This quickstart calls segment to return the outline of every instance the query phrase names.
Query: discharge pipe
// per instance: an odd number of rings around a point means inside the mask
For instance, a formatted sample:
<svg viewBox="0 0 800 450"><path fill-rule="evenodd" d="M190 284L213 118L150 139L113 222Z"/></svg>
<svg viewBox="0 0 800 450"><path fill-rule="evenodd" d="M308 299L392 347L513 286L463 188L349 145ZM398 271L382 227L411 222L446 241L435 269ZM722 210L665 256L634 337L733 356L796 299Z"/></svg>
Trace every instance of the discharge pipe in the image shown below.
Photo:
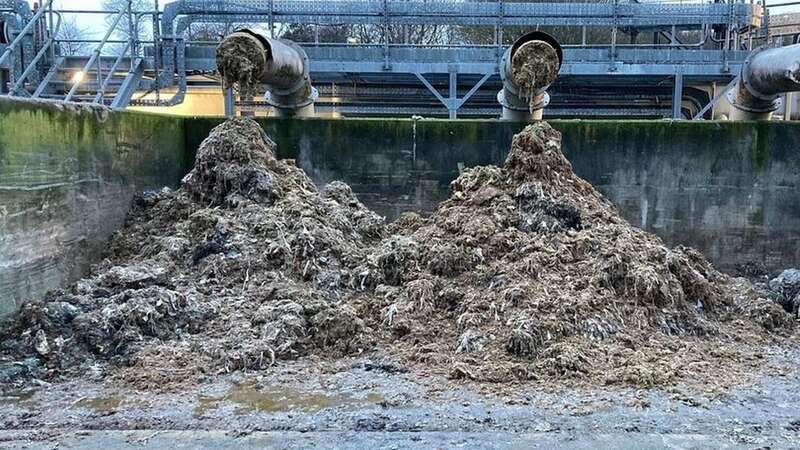
<svg viewBox="0 0 800 450"><path fill-rule="evenodd" d="M521 121L540 120L544 109L549 103L549 96L546 91L552 83L556 79L563 60L563 53L560 45L555 38L544 32L536 31L524 35L520 38L505 52L501 61L500 74L503 85L502 90L498 93L497 98L503 109L502 120Z"/></svg>
<svg viewBox="0 0 800 450"><path fill-rule="evenodd" d="M314 116L314 102L319 94L311 85L308 57L303 49L292 41L270 38L248 29L241 29L225 37L217 48L216 55L217 66L223 80L223 88L230 88L234 85L238 85L240 100L252 99L258 91L258 86L267 85L266 101L281 116Z"/></svg>
<svg viewBox="0 0 800 450"><path fill-rule="evenodd" d="M800 91L800 43L783 47L763 49L752 53L744 63L736 86L727 93L727 98L731 105L730 120L768 120L774 111L780 107L781 102L780 98L781 94L789 92Z"/></svg>

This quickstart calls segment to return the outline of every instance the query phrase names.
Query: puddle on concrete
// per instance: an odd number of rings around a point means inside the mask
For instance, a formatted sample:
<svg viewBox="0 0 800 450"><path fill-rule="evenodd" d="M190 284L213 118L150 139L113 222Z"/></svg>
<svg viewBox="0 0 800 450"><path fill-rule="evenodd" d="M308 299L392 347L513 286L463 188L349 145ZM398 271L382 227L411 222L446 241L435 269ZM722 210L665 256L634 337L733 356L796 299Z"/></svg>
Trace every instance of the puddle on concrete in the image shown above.
<svg viewBox="0 0 800 450"><path fill-rule="evenodd" d="M242 415L254 412L288 412L292 411L305 412L315 412L326 408L343 407L360 407L381 403L385 399L377 393L370 393L362 397L357 397L351 394L341 393L330 394L321 392L312 392L283 387L267 387L259 389L256 384L247 382L234 385L225 395L217 397L209 396L201 396L194 411L194 416L199 417L209 411L220 407L227 402L235 405L234 415Z"/></svg>
<svg viewBox="0 0 800 450"><path fill-rule="evenodd" d="M118 409L122 402L122 398L115 396L109 396L105 397L89 397L80 399L71 406L71 409L80 408L90 409L98 413L103 413L114 412Z"/></svg>

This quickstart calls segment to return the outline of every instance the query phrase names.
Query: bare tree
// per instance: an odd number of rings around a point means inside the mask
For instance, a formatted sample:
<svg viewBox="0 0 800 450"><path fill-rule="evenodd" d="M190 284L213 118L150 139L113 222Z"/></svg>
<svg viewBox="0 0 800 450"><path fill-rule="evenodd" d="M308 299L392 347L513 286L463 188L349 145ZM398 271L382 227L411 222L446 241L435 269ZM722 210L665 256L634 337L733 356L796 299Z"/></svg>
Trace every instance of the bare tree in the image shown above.
<svg viewBox="0 0 800 450"><path fill-rule="evenodd" d="M152 35L150 18L146 16L137 21L134 13L130 18L124 11L122 16L114 31L113 37L120 40L126 40L132 37L139 40L146 39ZM154 4L153 0L108 0L103 0L103 8L108 11L116 11L106 16L105 21L110 27L116 21L118 12L127 10L128 2L130 1L132 12L136 12L149 11L154 9Z"/></svg>
<svg viewBox="0 0 800 450"><path fill-rule="evenodd" d="M86 43L80 42L74 42L75 40L86 39L89 34L89 30L78 25L75 18L73 17L63 21L57 35L59 42L60 51L62 56L71 56L85 54L90 46Z"/></svg>
<svg viewBox="0 0 800 450"><path fill-rule="evenodd" d="M232 23L225 23L221 22L217 23L210 23L201 22L190 24L187 31L187 39L198 41L210 41L217 42L221 41L223 37L239 29L246 28L253 28L253 24L236 22Z"/></svg>
<svg viewBox="0 0 800 450"><path fill-rule="evenodd" d="M387 27L380 25L352 25L350 32L351 36L359 42L362 43L374 44L387 42L393 44L436 45L448 44L451 39L451 27L443 25L409 25L391 24Z"/></svg>
<svg viewBox="0 0 800 450"><path fill-rule="evenodd" d="M348 38L352 37L352 25L329 25L317 26L309 24L288 24L280 28L277 34L282 38L297 42L313 42L317 41L325 43L342 43L346 42Z"/></svg>

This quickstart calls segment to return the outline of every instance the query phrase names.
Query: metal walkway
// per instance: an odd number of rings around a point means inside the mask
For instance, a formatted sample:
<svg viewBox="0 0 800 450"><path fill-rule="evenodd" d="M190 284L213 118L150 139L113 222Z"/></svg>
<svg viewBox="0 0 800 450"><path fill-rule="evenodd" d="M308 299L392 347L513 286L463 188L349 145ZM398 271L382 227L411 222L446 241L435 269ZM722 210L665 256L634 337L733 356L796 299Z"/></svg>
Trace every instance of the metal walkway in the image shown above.
<svg viewBox="0 0 800 450"><path fill-rule="evenodd" d="M500 112L494 97L499 87L498 63L507 42L523 29L571 30L577 41L565 43L565 60L549 112L564 116L618 115L652 117L681 117L698 110L712 99L701 87L717 82L724 86L733 78L752 45L768 33L759 6L737 1L709 3L689 2L545 2L422 0L179 0L165 4L161 12L152 11L55 11L50 0L32 12L22 0L0 0L0 19L7 34L0 42L0 86L4 95L85 101L123 108L131 104L142 106L173 106L184 101L187 91L209 83L215 72L215 42L192 40L192 24L246 23L273 33L289 24L310 26L314 31L312 39L301 44L311 59L311 77L321 94L317 109L355 115L409 115L494 116ZM93 41L90 55L62 56L61 45L70 40L56 39L63 14L109 14L114 18L104 38ZM407 30L424 26L450 30L472 27L490 37L490 43L464 45L452 36L427 45L414 44ZM319 30L327 26L366 28L371 31L372 43L352 40L334 43L319 42ZM141 23L152 24L152 36L126 36ZM133 99L134 92L156 92L156 99ZM609 38L598 44L590 37L598 30ZM694 42L684 42L690 31ZM244 107L260 107L260 101Z"/></svg>

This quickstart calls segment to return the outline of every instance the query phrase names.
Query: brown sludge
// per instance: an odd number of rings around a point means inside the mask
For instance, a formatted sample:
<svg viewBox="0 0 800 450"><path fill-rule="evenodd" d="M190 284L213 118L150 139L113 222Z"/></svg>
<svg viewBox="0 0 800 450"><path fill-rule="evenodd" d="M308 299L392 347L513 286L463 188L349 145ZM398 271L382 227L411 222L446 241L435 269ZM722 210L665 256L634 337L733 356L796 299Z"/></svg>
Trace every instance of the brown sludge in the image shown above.
<svg viewBox="0 0 800 450"><path fill-rule="evenodd" d="M112 239L109 258L98 265L91 276L49 296L44 302L25 304L3 338L3 354L17 359L36 354L53 375L81 374L89 367L104 367L109 375L145 388L162 388L225 371L266 369L279 360L313 355L329 359L383 349L404 364L457 378L499 383L534 382L550 386L614 384L657 387L686 382L724 386L739 381L761 363L760 351L775 338L791 331L792 319L780 306L758 296L747 281L720 274L692 248L668 248L656 237L628 224L590 184L576 176L560 149L560 134L545 123L535 123L516 135L504 167L469 168L452 183L452 194L429 219L408 213L389 226L360 203L347 185L336 181L319 190L293 162L275 160L275 146L255 122L239 118L219 125L201 145L195 166L178 190L138 196L125 227Z"/></svg>

